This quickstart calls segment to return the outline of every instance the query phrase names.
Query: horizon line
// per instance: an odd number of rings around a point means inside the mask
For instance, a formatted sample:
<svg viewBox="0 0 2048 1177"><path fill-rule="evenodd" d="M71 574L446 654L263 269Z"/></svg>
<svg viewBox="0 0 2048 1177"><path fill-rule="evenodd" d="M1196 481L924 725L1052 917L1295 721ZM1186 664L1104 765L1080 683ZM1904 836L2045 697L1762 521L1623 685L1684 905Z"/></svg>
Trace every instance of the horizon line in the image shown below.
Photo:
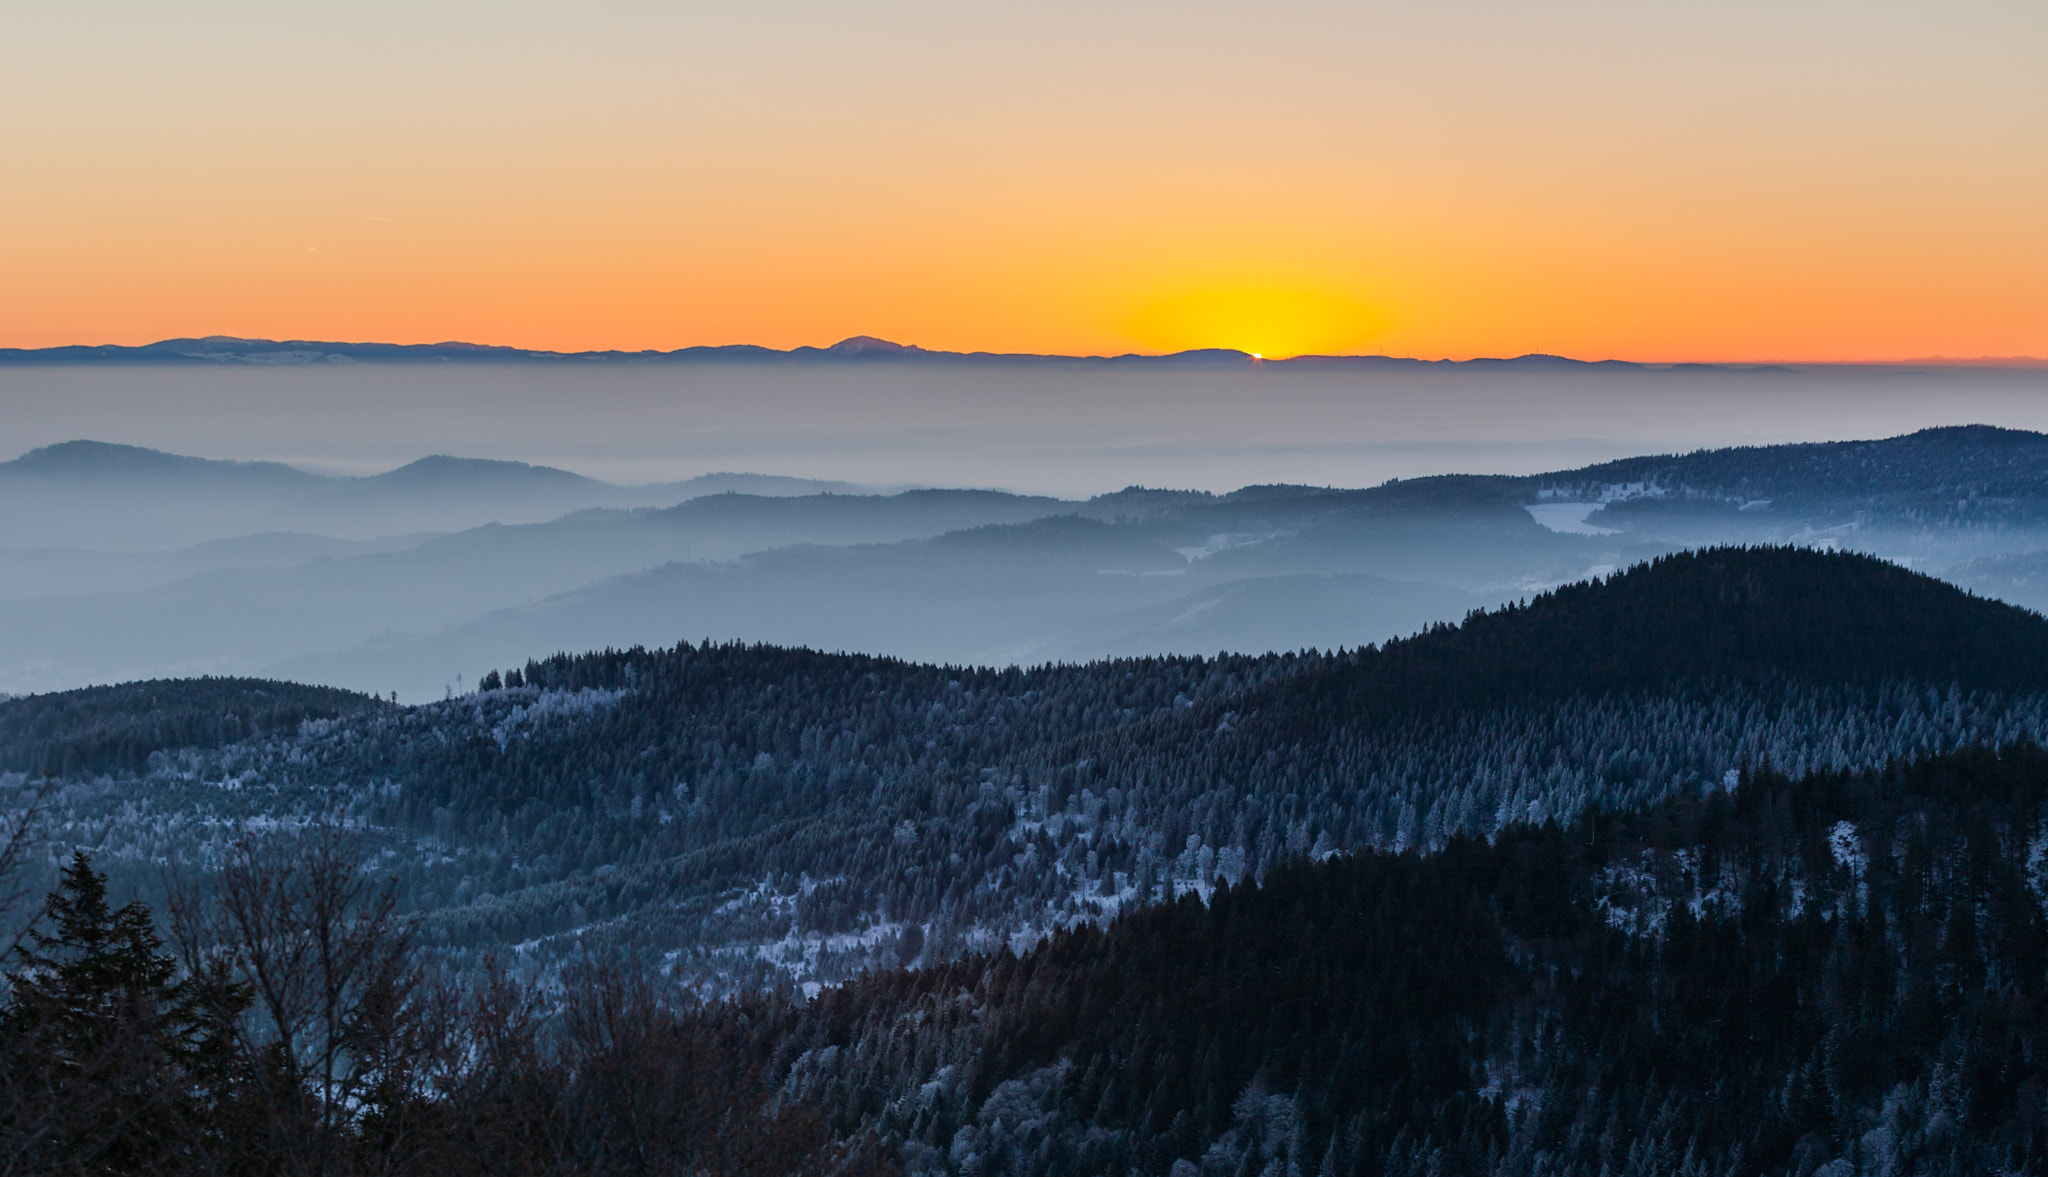
<svg viewBox="0 0 2048 1177"><path fill-rule="evenodd" d="M557 350L451 340L420 343L278 339L212 335L163 339L144 344L69 344L30 348L0 347L0 364L127 362L246 364L283 366L356 362L750 362L803 361L920 362L1239 365L1498 365L1741 371L1834 368L1941 367L1983 369L2048 369L2048 357L1998 356L1836 360L1662 360L1584 359L1539 351L1519 355L1423 358L1373 353L1313 354L1268 357L1235 348L1199 348L1157 353L1077 354L930 349L859 334L823 347L806 345L783 349L745 343L687 345L677 348Z"/></svg>

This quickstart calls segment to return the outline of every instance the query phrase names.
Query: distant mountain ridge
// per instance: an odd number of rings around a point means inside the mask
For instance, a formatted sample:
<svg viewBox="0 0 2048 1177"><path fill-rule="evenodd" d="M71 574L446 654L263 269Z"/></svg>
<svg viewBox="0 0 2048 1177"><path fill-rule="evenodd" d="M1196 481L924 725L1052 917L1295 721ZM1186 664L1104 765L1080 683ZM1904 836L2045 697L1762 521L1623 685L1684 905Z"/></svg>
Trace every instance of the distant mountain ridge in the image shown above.
<svg viewBox="0 0 2048 1177"><path fill-rule="evenodd" d="M2000 501L2048 500L2048 434L1981 424L1926 428L1910 434L1882 439L1744 446L1629 458L1522 479L1522 484L1535 483L1545 495L1574 493L1609 498L1633 485L1686 497L1719 497L1748 502L1761 495L1811 500L1856 494L1894 498L1906 491L1916 495L1945 494Z"/></svg>
<svg viewBox="0 0 2048 1177"><path fill-rule="evenodd" d="M35 448L10 461L0 461L0 478L29 477L75 483L90 478L178 478L247 483L266 480L309 488L340 488L355 485L419 488L459 485L468 490L502 490L527 486L625 489L617 485L553 467L516 461L432 454L380 474L358 476L317 474L278 462L202 458L126 444L80 439ZM718 472L654 486L683 488L704 493L725 493L744 489L752 493L859 493L871 489L847 482L742 473Z"/></svg>
<svg viewBox="0 0 2048 1177"><path fill-rule="evenodd" d="M317 533L348 540L466 529L490 523L534 523L593 508L665 508L704 495L738 493L765 496L874 493L874 488L838 481L746 473L711 473L676 482L623 486L541 464L434 454L377 475L323 475L272 461L238 461L177 455L145 447L81 439L40 447L0 464L0 488L8 507L0 516L0 550L47 548L158 552L267 532Z"/></svg>
<svg viewBox="0 0 2048 1177"><path fill-rule="evenodd" d="M35 448L10 461L0 462L0 478L27 477L72 480L88 478L228 478L287 481L309 486L332 480L278 462L224 460L181 455L146 447L81 439Z"/></svg>
<svg viewBox="0 0 2048 1177"><path fill-rule="evenodd" d="M933 350L859 334L826 347L802 346L785 350L747 344L689 346L670 350L608 350L565 352L453 341L428 344L247 339L225 336L173 339L142 345L70 345L42 348L0 348L0 364L196 364L297 365L335 363L871 363L1066 364L1331 367L1459 367L1546 370L1639 370L1789 371L1785 366L1745 364L1652 364L1615 360L1584 360L1538 353L1512 357L1431 360L1381 355L1308 355L1268 361L1236 349L1206 348L1162 354L1074 355Z"/></svg>
<svg viewBox="0 0 2048 1177"><path fill-rule="evenodd" d="M546 649L580 649L718 638L997 665L1143 654L1322 649L1371 643L1688 547L1779 544L1864 551L2032 609L2047 605L2048 434L1973 425L1931 429L1895 438L1652 455L1541 475L1444 475L1352 489L1264 484L1222 493L1133 487L1081 501L962 490L845 494L846 486L723 474L649 488L619 488L546 467L435 456L368 479L330 479L267 463L212 462L99 443L66 443L3 464L0 581L0 691L45 690L125 679L202 673L282 676L422 699L438 697L460 672ZM109 520L158 547L92 552L84 525L46 526L50 517ZM242 538L162 550L175 529L210 512L233 519Z"/></svg>

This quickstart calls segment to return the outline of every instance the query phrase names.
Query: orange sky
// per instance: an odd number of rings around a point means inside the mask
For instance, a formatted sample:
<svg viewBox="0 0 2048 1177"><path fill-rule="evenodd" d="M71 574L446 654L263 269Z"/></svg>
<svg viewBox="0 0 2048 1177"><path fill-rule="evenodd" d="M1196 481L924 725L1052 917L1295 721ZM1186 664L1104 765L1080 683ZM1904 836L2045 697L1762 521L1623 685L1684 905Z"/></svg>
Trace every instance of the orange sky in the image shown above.
<svg viewBox="0 0 2048 1177"><path fill-rule="evenodd" d="M2048 353L2048 4L1805 2L1314 3L620 2L76 3L10 14L0 47L0 346L122 342L195 334L403 341L457 339L563 349L822 343L861 332L939 348L1094 353L1227 345L1279 355L1331 350L1456 357L1540 352L1656 360L1846 360Z"/></svg>

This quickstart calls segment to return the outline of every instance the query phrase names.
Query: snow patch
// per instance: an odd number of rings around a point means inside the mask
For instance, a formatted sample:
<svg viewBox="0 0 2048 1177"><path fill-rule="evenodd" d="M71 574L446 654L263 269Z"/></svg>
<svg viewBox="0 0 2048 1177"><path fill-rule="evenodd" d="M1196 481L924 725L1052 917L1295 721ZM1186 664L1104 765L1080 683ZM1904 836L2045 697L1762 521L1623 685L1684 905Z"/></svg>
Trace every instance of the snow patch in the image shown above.
<svg viewBox="0 0 2048 1177"><path fill-rule="evenodd" d="M1839 821L1832 829L1829 835L1829 845L1834 860L1838 866L1846 867L1856 879L1862 879L1867 867L1867 858L1855 825L1848 821Z"/></svg>
<svg viewBox="0 0 2048 1177"><path fill-rule="evenodd" d="M2029 841L2024 868L2028 886L2046 911L2048 911L2048 829Z"/></svg>
<svg viewBox="0 0 2048 1177"><path fill-rule="evenodd" d="M1525 505L1525 510L1541 525L1553 532L1594 535L1610 535L1619 534L1618 530L1596 526L1587 522L1587 517L1605 504L1597 502L1548 502Z"/></svg>
<svg viewBox="0 0 2048 1177"><path fill-rule="evenodd" d="M1203 545L1182 547L1173 549L1190 563L1213 556L1224 551L1269 541L1293 533L1287 532L1268 532L1264 533L1219 533L1210 535Z"/></svg>

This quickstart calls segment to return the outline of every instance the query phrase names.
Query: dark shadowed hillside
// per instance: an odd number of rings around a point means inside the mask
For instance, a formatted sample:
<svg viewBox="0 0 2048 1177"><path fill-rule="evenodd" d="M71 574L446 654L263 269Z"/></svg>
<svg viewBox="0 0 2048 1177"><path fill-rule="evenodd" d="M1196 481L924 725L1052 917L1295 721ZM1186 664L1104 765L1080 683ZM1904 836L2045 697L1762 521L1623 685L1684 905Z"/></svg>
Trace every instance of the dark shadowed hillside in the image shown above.
<svg viewBox="0 0 2048 1177"><path fill-rule="evenodd" d="M1765 769L1649 807L1458 837L1431 853L1375 851L1280 863L1252 878L1060 933L1024 953L1001 948L915 969L879 968L806 1001L786 990L706 1003L678 994L659 972L614 959L577 965L537 988L501 971L437 978L361 877L362 861L319 839L295 858L238 850L218 898L179 898L175 950L209 966L182 974L139 905L114 908L88 857L71 860L34 947L17 959L0 1012L0 1127L25 1172L110 1153L158 1173L234 1172L279 1155L330 1155L323 1173L610 1174L1220 1177L1254 1174L1534 1177L2031 1173L2048 1160L2042 1008L2048 1000L2047 754L2018 744L1798 778ZM309 1017L290 1040L267 1030L309 982L341 1020ZM284 937L325 933L339 955L275 953ZM322 1049L344 1040L363 1049L347 1068L321 1068Z"/></svg>
<svg viewBox="0 0 2048 1177"><path fill-rule="evenodd" d="M0 801L37 816L25 873L65 862L52 908L11 975L0 1032L0 1124L25 1164L103 1139L139 1157L244 1157L315 1144L378 1170L642 1173L654 1152L705 1172L1195 1177L1259 1174L1964 1174L2035 1171L2048 1151L2040 1010L2048 999L2048 620L1863 556L1769 547L1677 555L1393 643L1328 653L1144 659L994 670L734 643L562 654L484 673L478 691L422 707L244 679L158 682L0 702ZM324 991L346 1015L305 1014L311 1042L364 1042L339 1079L279 1081L319 1050L277 1047L272 1028ZM133 892L172 903L179 957L164 956L148 911L108 899ZM1109 524L1065 518L1035 533L1113 535ZM72 1017L126 984L108 1019Z"/></svg>
<svg viewBox="0 0 2048 1177"><path fill-rule="evenodd" d="M1718 787L1745 764L1844 771L1970 744L2048 735L2048 621L1865 557L1794 550L1726 550L1671 558L1384 646L1320 654L1165 658L991 670L723 643L559 656L483 676L480 690L436 705L369 712L299 734L165 756L129 786L59 791L54 804L67 829L108 829L109 869L156 861L170 827L219 830L263 813L345 812L389 842L405 902L425 917L434 943L459 957L510 942L549 957L595 943L658 954L708 990L839 979L869 964L938 959L1088 921L1263 872L1301 853L1440 845L1455 836ZM178 846L198 862L220 852L219 833Z"/></svg>
<svg viewBox="0 0 2048 1177"><path fill-rule="evenodd" d="M1836 523L1858 515L1883 523L1947 521L1952 524L2038 523L2048 508L2048 435L1979 424L1922 430L1906 436L1880 440L1744 447L1622 460L1538 478L1554 491L1637 485L1662 491L1639 499L1646 507L1654 498L1727 501L1736 505L1761 504L1780 514L1808 511L1839 514ZM1602 514L1625 515L1612 506Z"/></svg>
<svg viewBox="0 0 2048 1177"><path fill-rule="evenodd" d="M1664 557L1605 582L1562 586L1529 602L1475 614L1458 626L1443 625L1355 660L1353 668L1305 674L1281 687L1287 706L1333 714L1354 710L1382 716L1725 680L1754 682L1779 677L1862 685L1897 679L1955 683L1969 689L2033 691L2048 686L2048 626L2037 614L1961 593L1946 583L1863 555L1821 557L1798 548L1695 551Z"/></svg>
<svg viewBox="0 0 2048 1177"><path fill-rule="evenodd" d="M1281 866L1264 878L1056 937L1031 955L980 956L930 970L865 977L788 1016L776 1056L789 1090L918 1173L1244 1173L2024 1173L2048 1160L2043 1023L2048 932L2040 867L2048 756L2024 746L1998 756L1981 749L1864 774L1748 774L1731 788L1562 826L1508 827L1489 843L1460 837L1435 855L1373 854Z"/></svg>
<svg viewBox="0 0 2048 1177"><path fill-rule="evenodd" d="M354 692L264 680L212 678L135 683L0 700L0 771L55 778L145 772L151 753L189 749L210 749L246 740L296 736L304 722L371 713L390 706Z"/></svg>

